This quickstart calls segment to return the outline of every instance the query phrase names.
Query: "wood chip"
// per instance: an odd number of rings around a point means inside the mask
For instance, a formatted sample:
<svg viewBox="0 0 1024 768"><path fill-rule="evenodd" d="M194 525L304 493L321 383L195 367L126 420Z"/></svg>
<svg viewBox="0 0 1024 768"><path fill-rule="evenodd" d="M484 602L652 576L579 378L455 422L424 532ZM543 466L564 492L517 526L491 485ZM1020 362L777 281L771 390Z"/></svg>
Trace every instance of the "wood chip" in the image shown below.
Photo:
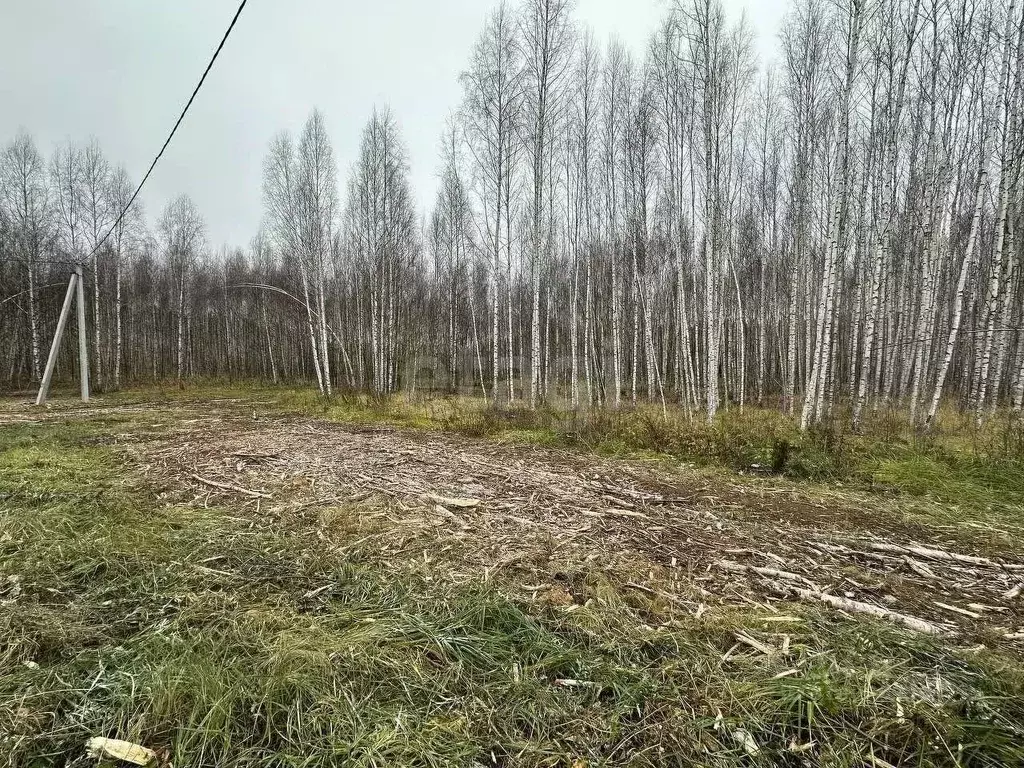
<svg viewBox="0 0 1024 768"><path fill-rule="evenodd" d="M307 591L303 596L304 599L310 599L324 592L329 589L334 585L331 584L326 584L311 590Z"/></svg>
<svg viewBox="0 0 1024 768"><path fill-rule="evenodd" d="M759 641L743 632L737 632L733 634L739 642L755 649L765 655L771 655L775 653L777 649Z"/></svg>
<svg viewBox="0 0 1024 768"><path fill-rule="evenodd" d="M798 743L794 737L790 742L787 748L788 752L799 754L811 750L815 746L816 742L812 741L804 743Z"/></svg>
<svg viewBox="0 0 1024 768"><path fill-rule="evenodd" d="M754 756L760 754L760 749L751 735L745 729L739 728L731 732L735 741L740 744L748 755Z"/></svg>
<svg viewBox="0 0 1024 768"><path fill-rule="evenodd" d="M152 750L140 745L126 741L101 737L92 737L85 743L88 756L97 759L112 759L130 763L141 766L152 765L156 760L156 753Z"/></svg>
<svg viewBox="0 0 1024 768"><path fill-rule="evenodd" d="M568 679L555 679L554 684L559 686L568 688L585 687L599 687L598 683L591 681Z"/></svg>

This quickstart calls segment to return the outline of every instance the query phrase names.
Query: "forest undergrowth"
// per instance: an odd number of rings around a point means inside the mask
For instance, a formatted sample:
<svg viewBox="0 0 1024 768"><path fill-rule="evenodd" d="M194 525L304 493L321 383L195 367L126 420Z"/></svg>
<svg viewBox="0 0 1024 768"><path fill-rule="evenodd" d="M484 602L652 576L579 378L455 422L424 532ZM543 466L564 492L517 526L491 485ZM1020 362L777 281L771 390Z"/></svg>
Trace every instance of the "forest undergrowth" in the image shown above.
<svg viewBox="0 0 1024 768"><path fill-rule="evenodd" d="M710 426L676 412L644 409L582 415L558 409L485 408L462 399L337 397L328 404L300 389L208 386L141 390L102 398L87 408L60 401L42 414L8 399L0 409L0 766L91 765L83 746L92 735L125 739L154 749L160 764L179 766L391 766L917 765L992 766L1024 763L1024 660L1019 646L968 631L934 636L784 596L745 593L718 600L710 563L624 564L604 551L475 570L442 545L449 529L385 528L388 515L421 515L406 499L363 494L314 505L322 481L310 478L300 493L287 467L288 452L264 439L287 427L312 442L334 439L343 452L349 435L386 436L416 465L418 451L437 451L417 435L449 434L520 463L565 461L569 472L624 472L637 461L704 489L729 484L732 494L803 495L828 510L877 500L877 507L980 556L1012 552L1021 540L1021 458L1008 425L976 433L958 430L949 411L933 436L916 436L882 416L862 435L840 431L801 436L786 419L753 409L725 412ZM162 470L162 455L191 456L187 441L207 446L232 481L215 480L199 458L174 474ZM474 519L449 498L446 522L472 545ZM693 511L731 524L758 511L754 502L742 512L714 503ZM237 433L266 449L228 450ZM868 518L837 517L836 528L873 525ZM994 614L1002 624L1019 617L1018 607Z"/></svg>

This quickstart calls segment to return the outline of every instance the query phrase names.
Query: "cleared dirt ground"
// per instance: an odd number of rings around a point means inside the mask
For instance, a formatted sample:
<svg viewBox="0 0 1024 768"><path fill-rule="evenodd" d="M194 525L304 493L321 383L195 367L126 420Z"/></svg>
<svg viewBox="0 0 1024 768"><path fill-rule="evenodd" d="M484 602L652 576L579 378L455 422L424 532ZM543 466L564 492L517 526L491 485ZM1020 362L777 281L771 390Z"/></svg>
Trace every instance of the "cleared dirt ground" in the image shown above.
<svg viewBox="0 0 1024 768"><path fill-rule="evenodd" d="M344 424L269 414L259 401L225 400L203 403L61 408L42 413L12 404L0 412L0 422L132 415L133 429L114 438L130 472L140 473L168 499L193 505L231 505L239 514L292 526L317 521L325 545L402 568L419 569L426 562L455 582L494 581L524 597L572 608L581 598L575 579L584 569L602 568L614 581L652 599L698 615L718 604L750 605L776 613L779 601L807 600L866 621L871 613L919 632L943 634L959 646L983 644L1017 653L1024 651L1024 562L1003 545L1002 531L975 525L947 527L908 523L886 496L799 485L771 478L733 476L663 463L608 459L520 444L470 439L427 431Z"/></svg>
<svg viewBox="0 0 1024 768"><path fill-rule="evenodd" d="M1022 764L1024 725L1024 562L1015 549L1024 539L1013 496L977 493L961 507L899 487L844 486L680 464L665 457L624 459L539 447L524 431L471 440L428 418L400 428L379 421L408 419L410 410L289 400L272 391L222 396L201 392L129 392L84 404L58 400L45 410L14 399L0 400L0 766L94 766L83 745L94 737L126 740L152 750L160 767L402 765L521 768L692 765L722 766L989 766Z"/></svg>

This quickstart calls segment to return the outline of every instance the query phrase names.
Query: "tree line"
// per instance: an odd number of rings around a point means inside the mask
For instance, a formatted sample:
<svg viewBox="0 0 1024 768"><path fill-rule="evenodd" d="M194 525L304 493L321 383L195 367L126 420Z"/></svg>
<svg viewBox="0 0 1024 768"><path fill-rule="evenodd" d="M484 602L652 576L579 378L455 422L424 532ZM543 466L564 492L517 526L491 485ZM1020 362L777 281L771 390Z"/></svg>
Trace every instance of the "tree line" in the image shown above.
<svg viewBox="0 0 1024 768"><path fill-rule="evenodd" d="M314 380L326 396L338 387L379 393L428 388L475 393L493 403L567 401L571 406L676 405L712 420L720 407L773 406L795 415L805 428L838 413L859 425L868 409L900 406L918 426L930 425L944 396L982 420L1001 403L1021 411L1024 392L1022 246L1016 235L1024 200L1024 10L1016 0L793 0L771 62L759 62L746 21L728 19L718 0L676 0L640 56L613 40L603 47L574 18L570 0L526 0L491 11L461 73L462 98L441 136L437 196L429 213L417 212L399 120L387 107L375 109L364 129L357 157L342 188L324 115L314 109L298 137L282 133L270 140L263 167L264 224L246 247L210 247L201 212L183 195L151 220L136 205L97 249L134 190L126 170L112 166L95 142L59 145L47 160L26 133L8 142L0 159L0 379L13 388L37 381L70 264L86 258L92 371L101 389L137 380L204 375Z"/></svg>

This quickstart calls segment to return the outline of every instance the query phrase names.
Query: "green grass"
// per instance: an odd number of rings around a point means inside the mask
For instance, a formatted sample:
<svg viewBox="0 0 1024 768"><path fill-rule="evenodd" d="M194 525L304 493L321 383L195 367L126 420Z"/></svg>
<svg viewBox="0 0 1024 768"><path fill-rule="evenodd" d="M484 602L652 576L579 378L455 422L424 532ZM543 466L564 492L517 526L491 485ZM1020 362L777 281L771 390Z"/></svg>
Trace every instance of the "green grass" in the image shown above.
<svg viewBox="0 0 1024 768"><path fill-rule="evenodd" d="M1024 672L1018 660L994 653L969 653L877 623L842 619L800 606L781 606L797 620L783 624L765 621L760 611L711 611L698 618L669 601L625 588L598 567L566 575L574 586L574 607L514 598L516 591L504 583L455 584L442 561L393 563L372 552L334 549L324 517L314 512L269 523L238 509L183 506L159 498L108 442L136 425L124 417L0 427L0 766L81 765L85 738L96 735L134 740L158 750L177 766L527 766L782 765L863 766L873 757L897 765L994 766L1024 762ZM787 633L790 650L765 656L741 647L724 660L740 629L777 647ZM749 756L734 732L742 729L759 747Z"/></svg>

